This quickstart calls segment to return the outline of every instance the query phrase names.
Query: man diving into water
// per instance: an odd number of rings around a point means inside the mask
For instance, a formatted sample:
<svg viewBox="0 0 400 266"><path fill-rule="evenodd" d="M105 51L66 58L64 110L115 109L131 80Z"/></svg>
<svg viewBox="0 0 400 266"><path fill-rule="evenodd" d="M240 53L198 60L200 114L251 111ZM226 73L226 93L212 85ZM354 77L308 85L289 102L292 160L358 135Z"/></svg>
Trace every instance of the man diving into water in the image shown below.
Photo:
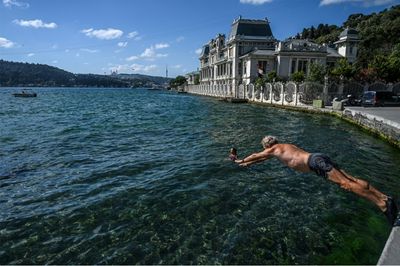
<svg viewBox="0 0 400 266"><path fill-rule="evenodd" d="M262 139L262 143L264 150L258 153L254 153L241 160L239 159L234 161L241 166L248 166L252 164L261 162L271 158L275 157L292 169L302 172L309 172L314 171L317 175L322 176L335 183L345 190L350 191L373 202L386 216L391 226L393 226L396 220L398 212L398 208L395 201L372 186L365 180L355 178L339 168L327 155L320 153L309 153L292 144L280 144L275 136L267 136ZM234 154L237 156L236 149Z"/></svg>

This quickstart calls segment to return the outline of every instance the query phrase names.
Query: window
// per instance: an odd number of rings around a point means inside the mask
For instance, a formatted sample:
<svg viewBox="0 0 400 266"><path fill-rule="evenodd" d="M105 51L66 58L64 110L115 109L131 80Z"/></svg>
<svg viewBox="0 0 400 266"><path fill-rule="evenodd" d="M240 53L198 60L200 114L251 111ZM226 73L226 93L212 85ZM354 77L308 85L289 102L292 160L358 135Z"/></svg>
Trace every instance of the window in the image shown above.
<svg viewBox="0 0 400 266"><path fill-rule="evenodd" d="M261 77L267 72L268 68L268 61L258 61L258 77Z"/></svg>
<svg viewBox="0 0 400 266"><path fill-rule="evenodd" d="M243 55L244 51L243 46L239 46L239 56L242 55Z"/></svg>
<svg viewBox="0 0 400 266"><path fill-rule="evenodd" d="M298 69L299 73L301 71L306 74L307 72L307 60L299 60L298 63Z"/></svg>
<svg viewBox="0 0 400 266"><path fill-rule="evenodd" d="M296 59L292 59L291 69L291 73L292 75L295 71L296 73L296 62L297 60Z"/></svg>

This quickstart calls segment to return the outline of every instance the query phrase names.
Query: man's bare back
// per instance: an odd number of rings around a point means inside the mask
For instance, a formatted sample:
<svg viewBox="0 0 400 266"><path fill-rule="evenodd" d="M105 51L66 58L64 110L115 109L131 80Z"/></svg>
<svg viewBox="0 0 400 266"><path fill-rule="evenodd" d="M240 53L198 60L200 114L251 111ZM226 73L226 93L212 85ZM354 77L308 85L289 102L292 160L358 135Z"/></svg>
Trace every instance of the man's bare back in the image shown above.
<svg viewBox="0 0 400 266"><path fill-rule="evenodd" d="M294 145L290 144L276 144L271 147L264 149L264 151L257 153L255 153L247 157L246 161L242 160L235 161L242 166L246 166L250 164L255 161L260 162L268 159L272 157L276 157L278 159L283 163L289 167L295 170L302 172L309 172L311 171L308 165L308 160L311 154L303 150Z"/></svg>
<svg viewBox="0 0 400 266"><path fill-rule="evenodd" d="M311 154L303 150L294 145L290 144L277 144L263 151L268 153L277 158L283 163L289 167L301 172L309 172L310 169L308 165L308 160Z"/></svg>

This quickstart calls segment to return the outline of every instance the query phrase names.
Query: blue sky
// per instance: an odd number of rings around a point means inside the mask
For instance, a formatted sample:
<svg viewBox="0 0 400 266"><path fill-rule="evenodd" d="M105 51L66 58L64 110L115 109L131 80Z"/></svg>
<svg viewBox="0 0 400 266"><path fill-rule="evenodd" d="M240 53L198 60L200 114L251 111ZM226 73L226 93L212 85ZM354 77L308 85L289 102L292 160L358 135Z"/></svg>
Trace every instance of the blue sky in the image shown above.
<svg viewBox="0 0 400 266"><path fill-rule="evenodd" d="M244 18L261 19L267 17L271 23L273 34L277 39L282 40L302 31L303 28L322 23L341 25L351 13L359 13L370 14L400 3L400 0L204 0L200 1L188 0L0 0L0 55L0 59L11 61L47 64L61 68L74 73L84 73L109 74L113 69L121 73L138 73L152 75L165 76L165 70L168 65L169 76L172 77L196 70L199 64L198 55L200 47L219 33L229 34L231 22L240 15Z"/></svg>

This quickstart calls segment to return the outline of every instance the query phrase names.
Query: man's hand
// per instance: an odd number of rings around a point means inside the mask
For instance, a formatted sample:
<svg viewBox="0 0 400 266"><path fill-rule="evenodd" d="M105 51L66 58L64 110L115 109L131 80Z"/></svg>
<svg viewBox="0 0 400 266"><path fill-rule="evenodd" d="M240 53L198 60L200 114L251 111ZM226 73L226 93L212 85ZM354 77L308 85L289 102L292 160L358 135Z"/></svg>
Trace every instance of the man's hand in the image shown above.
<svg viewBox="0 0 400 266"><path fill-rule="evenodd" d="M245 164L244 160L243 160L237 159L239 160L235 160L235 163L240 164L238 165L245 167L246 165L247 167L249 163L248 162L246 163Z"/></svg>

